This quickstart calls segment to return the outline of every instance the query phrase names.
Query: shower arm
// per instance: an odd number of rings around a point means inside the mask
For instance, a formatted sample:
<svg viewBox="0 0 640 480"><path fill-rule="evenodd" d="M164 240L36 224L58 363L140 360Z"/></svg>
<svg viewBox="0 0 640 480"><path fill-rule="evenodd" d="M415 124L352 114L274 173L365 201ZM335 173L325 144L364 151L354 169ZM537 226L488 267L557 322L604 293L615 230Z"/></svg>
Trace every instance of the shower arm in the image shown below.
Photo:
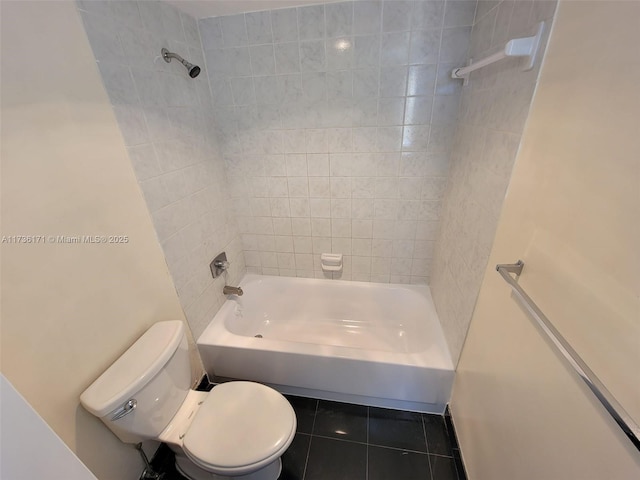
<svg viewBox="0 0 640 480"><path fill-rule="evenodd" d="M175 53L169 51L165 48L162 48L161 53L163 58L167 63L171 62L171 59L174 58L181 62L185 67L190 68L188 67L193 65L191 64L184 59L179 55Z"/></svg>

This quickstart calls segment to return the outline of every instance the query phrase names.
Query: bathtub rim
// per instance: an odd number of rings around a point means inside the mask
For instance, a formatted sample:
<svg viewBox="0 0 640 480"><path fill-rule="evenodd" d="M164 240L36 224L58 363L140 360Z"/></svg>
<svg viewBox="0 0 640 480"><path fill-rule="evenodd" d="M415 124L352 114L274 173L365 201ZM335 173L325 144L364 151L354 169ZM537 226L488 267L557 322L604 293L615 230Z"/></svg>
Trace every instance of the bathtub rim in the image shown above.
<svg viewBox="0 0 640 480"><path fill-rule="evenodd" d="M437 333L439 337L428 349L410 353L368 349L342 346L326 345L268 338L259 338L233 333L227 327L226 322L237 302L237 297L230 295L197 339L196 344L241 348L271 352L280 352L285 351L293 354L348 358L355 360L363 360L364 351L374 352L377 356L369 360L373 362L429 368L436 370L455 371L455 369L433 301L429 287L425 285L415 285L376 283L354 281L291 277L283 277L246 273L239 283L240 286L270 278L316 284L321 283L337 283L346 287L351 286L390 288L408 289L426 297L427 315L429 321L437 322Z"/></svg>

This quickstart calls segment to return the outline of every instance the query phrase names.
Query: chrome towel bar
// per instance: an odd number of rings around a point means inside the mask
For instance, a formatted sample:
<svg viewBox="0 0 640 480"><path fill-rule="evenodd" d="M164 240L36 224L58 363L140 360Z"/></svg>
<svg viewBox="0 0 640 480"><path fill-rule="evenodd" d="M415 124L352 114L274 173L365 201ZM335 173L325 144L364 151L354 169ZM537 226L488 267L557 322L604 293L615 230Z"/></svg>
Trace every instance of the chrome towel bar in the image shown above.
<svg viewBox="0 0 640 480"><path fill-rule="evenodd" d="M511 39L502 50L490 56L472 63L466 66L453 69L451 73L451 78L464 80L464 85L467 85L470 73L479 69L508 57L529 57L524 69L524 71L532 69L536 60L537 54L540 47L545 26L545 22L540 22L537 27L536 35L529 37Z"/></svg>
<svg viewBox="0 0 640 480"><path fill-rule="evenodd" d="M510 274L521 275L525 263L519 260L514 264L497 264L496 269L512 289L515 295L520 301L525 309L575 371L582 379L638 450L640 451L640 428L604 385L564 338Z"/></svg>

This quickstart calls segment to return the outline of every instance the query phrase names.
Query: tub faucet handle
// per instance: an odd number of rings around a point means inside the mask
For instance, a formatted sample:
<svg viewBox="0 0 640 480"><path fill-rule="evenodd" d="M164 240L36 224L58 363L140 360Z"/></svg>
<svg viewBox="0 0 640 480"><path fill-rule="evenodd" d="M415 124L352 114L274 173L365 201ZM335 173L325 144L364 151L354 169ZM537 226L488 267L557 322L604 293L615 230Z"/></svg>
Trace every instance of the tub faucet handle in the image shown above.
<svg viewBox="0 0 640 480"><path fill-rule="evenodd" d="M223 261L219 260L214 262L214 266L222 270L227 270L230 264L228 261Z"/></svg>
<svg viewBox="0 0 640 480"><path fill-rule="evenodd" d="M216 256L210 264L210 270L214 279L221 275L225 271L229 269L230 263L227 259L225 251Z"/></svg>

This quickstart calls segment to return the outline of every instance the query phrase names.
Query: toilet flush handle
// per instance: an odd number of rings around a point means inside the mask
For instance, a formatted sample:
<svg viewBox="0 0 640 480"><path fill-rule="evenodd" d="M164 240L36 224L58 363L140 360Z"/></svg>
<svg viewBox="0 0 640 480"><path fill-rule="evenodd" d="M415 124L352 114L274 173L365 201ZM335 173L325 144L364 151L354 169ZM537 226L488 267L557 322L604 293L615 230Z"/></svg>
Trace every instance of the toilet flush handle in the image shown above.
<svg viewBox="0 0 640 480"><path fill-rule="evenodd" d="M137 405L137 399L130 399L121 406L115 413L110 420L114 421L119 419L136 409Z"/></svg>

